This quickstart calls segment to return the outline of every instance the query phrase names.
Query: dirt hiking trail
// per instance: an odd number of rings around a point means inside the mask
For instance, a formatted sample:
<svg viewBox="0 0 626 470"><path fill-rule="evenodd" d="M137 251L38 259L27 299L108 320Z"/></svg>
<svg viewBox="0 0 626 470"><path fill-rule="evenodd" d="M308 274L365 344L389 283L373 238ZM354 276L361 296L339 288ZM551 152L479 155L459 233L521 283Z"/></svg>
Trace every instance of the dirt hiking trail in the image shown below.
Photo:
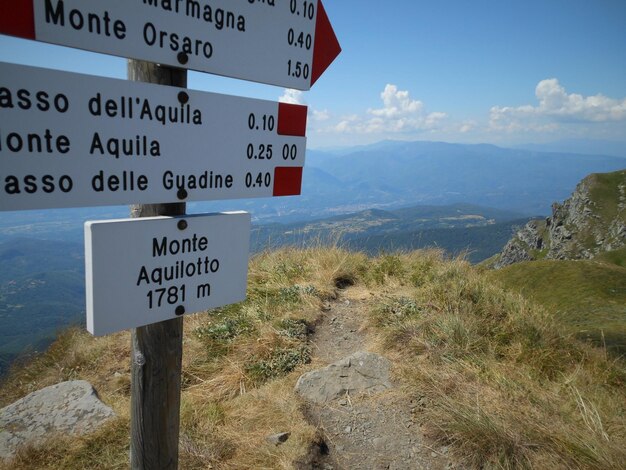
<svg viewBox="0 0 626 470"><path fill-rule="evenodd" d="M321 438L319 445L304 462L297 465L298 470L318 469L325 470L390 470L418 469L441 470L461 468L454 465L448 455L448 449L436 446L427 440L418 423L415 415L420 412L421 403L410 401L396 386L392 373L392 383L395 387L381 393L352 396L348 393L324 404L306 403L306 415L309 422L318 428ZM349 287L340 290L337 298L324 305L322 315L310 339L313 362L323 367L361 351L371 351L372 340L368 335L365 325L366 314L371 295L368 291L357 287Z"/></svg>

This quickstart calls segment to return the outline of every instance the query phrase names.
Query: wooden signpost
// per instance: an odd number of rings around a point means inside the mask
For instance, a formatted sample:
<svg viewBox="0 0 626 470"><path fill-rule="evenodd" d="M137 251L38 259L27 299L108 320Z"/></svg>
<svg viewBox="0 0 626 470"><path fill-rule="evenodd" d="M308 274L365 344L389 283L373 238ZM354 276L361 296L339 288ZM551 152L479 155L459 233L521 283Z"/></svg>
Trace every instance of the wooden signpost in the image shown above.
<svg viewBox="0 0 626 470"><path fill-rule="evenodd" d="M178 468L182 363L183 323L183 316L180 317L131 329L131 404L130 466L132 470L144 470L159 468L175 470ZM182 87L187 87L187 72L181 69L162 67L152 63L128 60L128 76L129 80ZM176 216L185 214L186 203L172 203L131 206L131 217L138 218L157 216Z"/></svg>
<svg viewBox="0 0 626 470"><path fill-rule="evenodd" d="M178 461L183 314L240 301L245 295L251 217L245 213L185 216L185 201L300 195L305 149L306 107L187 90L187 69L308 91L341 51L321 0L175 0L15 0L0 2L0 33L24 38L130 58L127 77L142 84L0 63L0 211L45 208L130 204L133 221L88 222L85 227L88 330L97 336L132 327L131 376L131 469L177 469Z"/></svg>

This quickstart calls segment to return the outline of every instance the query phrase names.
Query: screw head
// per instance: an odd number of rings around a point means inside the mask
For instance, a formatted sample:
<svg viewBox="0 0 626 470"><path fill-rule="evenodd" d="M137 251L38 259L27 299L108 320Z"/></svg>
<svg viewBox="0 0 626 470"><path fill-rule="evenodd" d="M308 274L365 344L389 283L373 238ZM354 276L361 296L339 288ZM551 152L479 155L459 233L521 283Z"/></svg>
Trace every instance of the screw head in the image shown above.
<svg viewBox="0 0 626 470"><path fill-rule="evenodd" d="M189 58L186 52L181 52L177 54L177 59L180 64L183 65L187 64Z"/></svg>
<svg viewBox="0 0 626 470"><path fill-rule="evenodd" d="M178 94L178 99L181 104L186 104L189 100L189 95L184 91L180 91Z"/></svg>
<svg viewBox="0 0 626 470"><path fill-rule="evenodd" d="M177 193L177 196L179 200L183 200L187 198L188 196L188 192L184 189L179 189Z"/></svg>
<svg viewBox="0 0 626 470"><path fill-rule="evenodd" d="M179 220L177 223L177 228L182 231L186 229L188 226L188 224L186 220Z"/></svg>
<svg viewBox="0 0 626 470"><path fill-rule="evenodd" d="M175 315L180 316L185 314L185 307L181 305L179 306L177 306L175 310Z"/></svg>

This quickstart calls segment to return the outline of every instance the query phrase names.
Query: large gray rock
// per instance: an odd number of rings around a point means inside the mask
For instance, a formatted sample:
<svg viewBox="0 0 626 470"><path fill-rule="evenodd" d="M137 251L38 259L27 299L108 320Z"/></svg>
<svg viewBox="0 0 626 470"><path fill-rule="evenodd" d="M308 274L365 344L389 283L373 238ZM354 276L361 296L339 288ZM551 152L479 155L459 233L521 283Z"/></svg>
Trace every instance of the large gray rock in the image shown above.
<svg viewBox="0 0 626 470"><path fill-rule="evenodd" d="M89 433L95 430L106 421L115 415L112 409L102 403L98 398L96 392L89 382L80 380L60 383L32 393L12 404L0 410L0 458L8 458L14 455L19 446L26 444L35 444L56 433L60 433L72 435L81 435Z"/></svg>
<svg viewBox="0 0 626 470"><path fill-rule="evenodd" d="M392 387L389 376L391 363L385 358L374 353L366 352L358 352L322 369L303 374L298 380L295 389L305 400L319 404L323 404L346 394L354 395L362 393L374 394L384 391Z"/></svg>

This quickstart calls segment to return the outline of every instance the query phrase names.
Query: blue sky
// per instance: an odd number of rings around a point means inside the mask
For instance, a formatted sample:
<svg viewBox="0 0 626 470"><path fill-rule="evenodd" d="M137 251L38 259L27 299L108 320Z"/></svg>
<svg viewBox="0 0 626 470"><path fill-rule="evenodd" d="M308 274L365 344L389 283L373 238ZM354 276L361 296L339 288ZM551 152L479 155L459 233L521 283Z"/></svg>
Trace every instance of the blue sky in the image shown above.
<svg viewBox="0 0 626 470"><path fill-rule="evenodd" d="M309 148L364 144L386 139L437 140L456 142L486 142L504 145L578 138L626 141L626 0L389 0L323 0L343 51L310 92L301 93L193 72L189 76L189 88L274 100L281 99L309 104ZM125 78L125 60L0 36L0 60L120 78Z"/></svg>

